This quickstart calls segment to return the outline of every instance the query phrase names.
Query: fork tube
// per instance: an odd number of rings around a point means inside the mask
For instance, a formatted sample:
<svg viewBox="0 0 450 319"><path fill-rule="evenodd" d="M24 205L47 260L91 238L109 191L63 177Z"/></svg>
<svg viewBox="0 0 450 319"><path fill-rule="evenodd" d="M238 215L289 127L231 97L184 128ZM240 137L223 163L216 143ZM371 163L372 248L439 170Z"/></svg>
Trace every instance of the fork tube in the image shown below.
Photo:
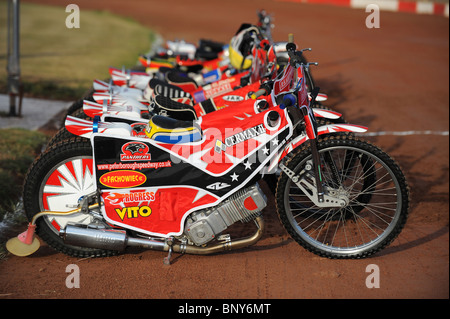
<svg viewBox="0 0 450 319"><path fill-rule="evenodd" d="M317 140L315 139L310 139L310 144L313 162L315 175L317 192L318 196L318 201L323 203L324 199L324 193L323 188L322 175L320 161L320 156L317 147Z"/></svg>
<svg viewBox="0 0 450 319"><path fill-rule="evenodd" d="M301 107L299 111L300 111L303 116L306 128L306 130L309 140L313 162L315 178L316 180L316 187L318 196L318 200L320 203L324 202L324 190L322 181L322 177L320 157L317 146L317 131L314 126L309 119L308 110L306 107ZM313 102L310 102L312 106ZM314 132L310 133L307 132Z"/></svg>

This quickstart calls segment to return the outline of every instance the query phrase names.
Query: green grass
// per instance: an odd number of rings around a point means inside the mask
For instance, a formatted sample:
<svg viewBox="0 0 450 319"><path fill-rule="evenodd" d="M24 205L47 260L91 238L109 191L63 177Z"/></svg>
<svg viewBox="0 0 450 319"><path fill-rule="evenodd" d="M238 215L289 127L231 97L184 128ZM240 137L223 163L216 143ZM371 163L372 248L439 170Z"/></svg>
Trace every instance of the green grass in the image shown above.
<svg viewBox="0 0 450 319"><path fill-rule="evenodd" d="M60 7L20 3L20 58L21 78L24 85L26 94L30 96L63 99L75 99L91 87L94 79L109 79L108 66L131 68L136 65L138 55L149 51L154 34L151 30L128 18L123 18L105 11L80 11L80 28L70 29L66 27L66 19L70 13L66 13L64 5ZM7 87L7 49L6 42L7 1L0 0L0 43L0 93L6 93Z"/></svg>
<svg viewBox="0 0 450 319"><path fill-rule="evenodd" d="M21 194L23 181L27 171L34 159L40 152L42 147L46 142L48 138L45 134L35 131L31 131L23 129L0 129L0 221L2 221L5 213L13 211L19 200Z"/></svg>

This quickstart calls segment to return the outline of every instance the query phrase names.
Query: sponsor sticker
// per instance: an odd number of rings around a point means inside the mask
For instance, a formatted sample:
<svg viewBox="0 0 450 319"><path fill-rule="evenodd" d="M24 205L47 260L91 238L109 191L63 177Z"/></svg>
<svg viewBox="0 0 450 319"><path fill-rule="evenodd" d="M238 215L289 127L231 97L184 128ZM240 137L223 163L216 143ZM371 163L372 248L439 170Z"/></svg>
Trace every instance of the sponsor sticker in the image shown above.
<svg viewBox="0 0 450 319"><path fill-rule="evenodd" d="M237 102L245 100L244 99L244 97L237 95L228 95L221 97L226 101L233 102Z"/></svg>
<svg viewBox="0 0 450 319"><path fill-rule="evenodd" d="M148 217L152 214L152 209L148 206L132 206L134 207L115 208L115 211L121 220L123 221L126 216L129 219L141 217Z"/></svg>
<svg viewBox="0 0 450 319"><path fill-rule="evenodd" d="M102 164L98 164L97 167L98 170L133 170L152 169L156 169L160 168L171 167L172 163L169 159L168 161L160 162L149 162L141 163L143 162L124 163Z"/></svg>
<svg viewBox="0 0 450 319"><path fill-rule="evenodd" d="M145 202L150 202L155 200L155 193L153 192L138 192L122 193L118 193L112 192L104 199L108 200L109 204L112 205L116 205L121 203L128 204L126 203Z"/></svg>
<svg viewBox="0 0 450 319"><path fill-rule="evenodd" d="M209 98L218 96L225 93L232 91L232 88L230 83L225 83L222 85L213 87L210 89L206 89L204 90L204 94L205 98Z"/></svg>
<svg viewBox="0 0 450 319"><path fill-rule="evenodd" d="M275 96L279 95L280 93L288 91L291 85L292 85L292 81L294 77L294 68L290 67L289 67L285 69L285 70L282 78L274 82L274 90Z"/></svg>
<svg viewBox="0 0 450 319"><path fill-rule="evenodd" d="M99 180L101 184L107 187L112 188L128 188L135 187L141 185L146 182L146 178L145 174L136 171L124 170L117 171L113 171L106 173L101 176Z"/></svg>
<svg viewBox="0 0 450 319"><path fill-rule="evenodd" d="M228 137L223 141L219 140L216 140L215 146L214 148L215 152L219 153L222 151L226 151L227 148L245 141L247 140L266 133L266 131L263 125L264 124L260 124L256 126L243 131Z"/></svg>
<svg viewBox="0 0 450 319"><path fill-rule="evenodd" d="M149 148L145 143L137 142L136 142L132 141L134 142L129 142L123 145L121 151L122 149L122 154L120 155L121 161L147 161L151 159L151 155L149 152Z"/></svg>

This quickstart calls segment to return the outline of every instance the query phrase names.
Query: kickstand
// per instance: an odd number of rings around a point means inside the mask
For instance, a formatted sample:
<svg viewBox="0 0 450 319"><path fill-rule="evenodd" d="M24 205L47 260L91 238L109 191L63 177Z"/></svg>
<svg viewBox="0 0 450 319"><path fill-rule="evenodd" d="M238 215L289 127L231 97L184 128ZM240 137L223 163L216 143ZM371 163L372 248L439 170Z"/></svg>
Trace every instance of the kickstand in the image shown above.
<svg viewBox="0 0 450 319"><path fill-rule="evenodd" d="M173 250L172 247L173 243L173 239L171 238L170 237L167 241L167 243L169 246L169 250L168 254L163 260L164 265L170 265L171 263L171 258Z"/></svg>

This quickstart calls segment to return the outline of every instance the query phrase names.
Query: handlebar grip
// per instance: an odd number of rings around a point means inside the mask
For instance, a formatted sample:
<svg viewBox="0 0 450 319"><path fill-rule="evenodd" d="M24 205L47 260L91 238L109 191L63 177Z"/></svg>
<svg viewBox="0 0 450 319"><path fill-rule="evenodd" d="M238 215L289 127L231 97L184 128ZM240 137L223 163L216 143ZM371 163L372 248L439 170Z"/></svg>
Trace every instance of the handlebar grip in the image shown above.
<svg viewBox="0 0 450 319"><path fill-rule="evenodd" d="M251 99L255 99L263 95L266 95L267 94L267 90L263 88L262 88L257 91L251 94L250 97Z"/></svg>
<svg viewBox="0 0 450 319"><path fill-rule="evenodd" d="M291 52L295 52L297 47L296 44L295 44L291 42L290 42L286 44L286 51Z"/></svg>
<svg viewBox="0 0 450 319"><path fill-rule="evenodd" d="M295 67L296 67L296 64L301 64L302 62L302 57L301 59L302 53L302 51L296 51L297 46L293 43L287 43L286 45L286 49L289 57L290 59L290 64Z"/></svg>
<svg viewBox="0 0 450 319"><path fill-rule="evenodd" d="M295 95L291 94L288 94L283 97L283 102L280 104L280 108L283 109L290 106L295 105L297 103L297 99Z"/></svg>

